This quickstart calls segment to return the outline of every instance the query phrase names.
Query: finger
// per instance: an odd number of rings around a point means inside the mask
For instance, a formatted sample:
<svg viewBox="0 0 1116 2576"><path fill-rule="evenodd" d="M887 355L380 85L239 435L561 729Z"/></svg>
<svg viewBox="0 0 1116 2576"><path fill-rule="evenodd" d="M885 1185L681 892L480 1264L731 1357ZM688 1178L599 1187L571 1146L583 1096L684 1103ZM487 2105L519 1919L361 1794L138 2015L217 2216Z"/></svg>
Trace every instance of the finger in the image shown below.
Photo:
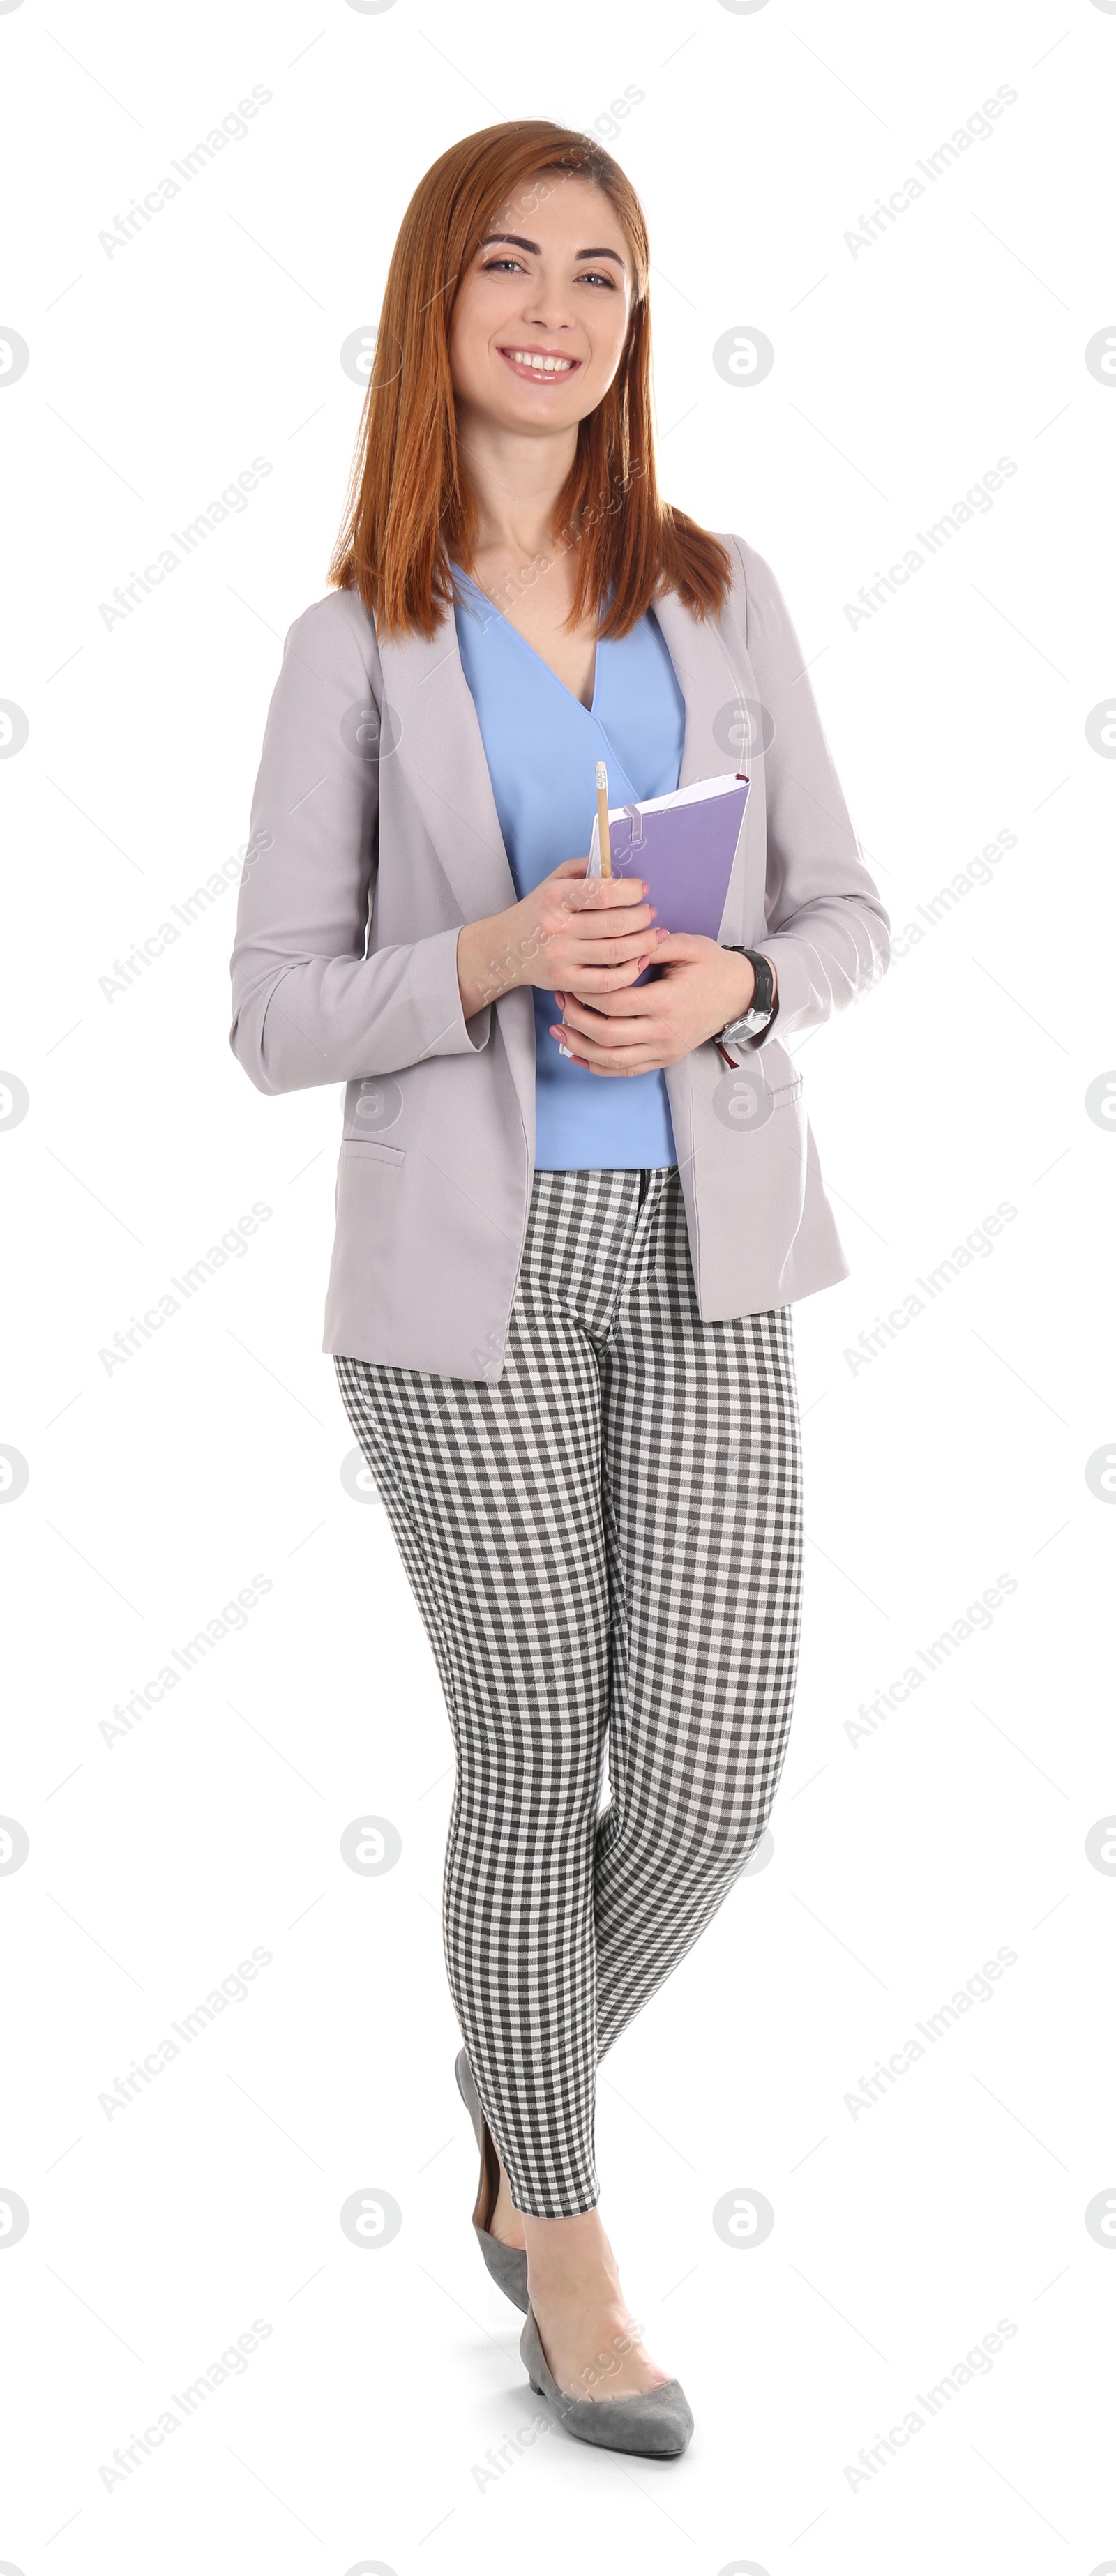
<svg viewBox="0 0 1116 2576"><path fill-rule="evenodd" d="M581 910L607 909L613 906L625 907L646 901L649 890L645 882L637 878L594 878L580 881L576 889L575 908ZM568 899L574 899L575 890L571 887Z"/></svg>
<svg viewBox="0 0 1116 2576"><path fill-rule="evenodd" d="M564 958L595 969L628 963L638 954L652 952L655 930L647 916L647 907L641 907L630 916L611 914L596 918L579 915L548 934L548 943L556 966Z"/></svg>
<svg viewBox="0 0 1116 2576"><path fill-rule="evenodd" d="M662 1069L663 1058L652 1053L632 1060L607 1057L595 1054L587 1058L568 1050L572 1061L581 1064L585 1070L601 1078L631 1078L643 1072Z"/></svg>
<svg viewBox="0 0 1116 2576"><path fill-rule="evenodd" d="M624 914L611 909L597 913L579 908L562 925L560 936L576 947L583 947L599 962L609 962L604 954L608 943L613 943L619 954L625 945L631 954L633 941L641 939L646 949L654 940L653 908L642 904Z"/></svg>
<svg viewBox="0 0 1116 2576"><path fill-rule="evenodd" d="M605 998L573 993L568 995L562 1007L567 1025L598 1037L606 1027L624 1031L623 1042L630 1042L638 1030L647 1037L658 1025L658 1015L648 1008L645 992L622 989Z"/></svg>
<svg viewBox="0 0 1116 2576"><path fill-rule="evenodd" d="M700 959L707 946L712 945L696 934L672 933L659 928L655 935L655 947L656 959L691 962Z"/></svg>
<svg viewBox="0 0 1116 2576"><path fill-rule="evenodd" d="M647 955L652 934L650 925L636 927L622 935L608 929L606 924L598 938L584 932L580 926L573 934L569 944L575 960L575 973L578 966L596 969L604 969L631 964L640 955Z"/></svg>
<svg viewBox="0 0 1116 2576"><path fill-rule="evenodd" d="M552 1025L550 1033L569 1060L596 1074L618 1077L659 1069L666 1063L674 1060L674 1052L664 1038L654 1038L626 1047L608 1043L587 1032L575 1030L567 1023Z"/></svg>
<svg viewBox="0 0 1116 2576"><path fill-rule="evenodd" d="M618 893L622 888L638 888L644 895L647 890L645 882L636 877L630 878L626 876L607 879L596 877L588 879L589 887ZM547 872L549 878L572 878L584 879L589 862L587 858L576 857L560 863Z"/></svg>
<svg viewBox="0 0 1116 2576"><path fill-rule="evenodd" d="M561 1024L552 1024L552 1033L557 1035L559 1042L568 1045L573 1041L581 1047L626 1054L635 1046L651 1044L651 1033L644 1024L621 1023L568 1005Z"/></svg>
<svg viewBox="0 0 1116 2576"><path fill-rule="evenodd" d="M564 1025L551 1025L549 1032L551 1038L557 1043L559 1054L571 1062L584 1063L584 1057L575 1050L575 1046L571 1041L574 1034ZM578 1039L577 1049L584 1045L586 1041Z"/></svg>
<svg viewBox="0 0 1116 2576"><path fill-rule="evenodd" d="M598 969L582 964L575 969L576 981L572 980L566 988L577 999L584 1001L609 998L617 992L630 988L643 969L650 961L645 953L618 967Z"/></svg>
<svg viewBox="0 0 1116 2576"><path fill-rule="evenodd" d="M601 971L600 977L582 986L569 987L576 1000L591 1001L597 996L610 996L621 996L630 997L630 1008L649 1007L643 992L636 993L631 990L632 982L646 967L650 961L648 954L644 953L630 960L626 965Z"/></svg>
<svg viewBox="0 0 1116 2576"><path fill-rule="evenodd" d="M584 1000L598 1000L605 1006L614 994L631 989L641 970L639 953L620 964L596 970L590 961L581 959L570 964L564 989Z"/></svg>
<svg viewBox="0 0 1116 2576"><path fill-rule="evenodd" d="M595 1035L608 1025L618 1025L621 1003L644 1005L643 1011L637 1010L635 1017L647 1016L643 992L632 994L626 991L619 991L611 995L579 994L575 992L568 997L564 1009L569 1025L587 1029ZM614 1002L617 1007L615 1015L612 1009Z"/></svg>

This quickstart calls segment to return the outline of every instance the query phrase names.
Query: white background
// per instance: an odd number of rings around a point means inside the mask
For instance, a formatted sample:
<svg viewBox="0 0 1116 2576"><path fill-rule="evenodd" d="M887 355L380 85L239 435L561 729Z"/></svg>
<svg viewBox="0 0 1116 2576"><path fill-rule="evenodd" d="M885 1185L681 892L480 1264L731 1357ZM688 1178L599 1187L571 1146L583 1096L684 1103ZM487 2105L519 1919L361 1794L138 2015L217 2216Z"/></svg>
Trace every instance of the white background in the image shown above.
<svg viewBox="0 0 1116 2576"><path fill-rule="evenodd" d="M1084 1848L1116 1794L1098 1618L1116 1525L1085 1466L1116 1441L1104 1275L1113 1131L1085 1093L1116 1061L1110 1012L1112 761L1084 729L1114 687L1110 494L1116 393L1083 356L1115 315L1109 205L1116 13L1100 0L1000 0L919 11L796 0L527 8L408 0L374 13L329 0L163 11L26 0L0 10L10 191L5 324L31 351L22 377L0 382L9 584L0 692L29 718L26 747L1 763L7 1001L0 1060L30 1101L2 1138L8 1290L1 1439L30 1469L0 1522L9 1567L4 1808L29 1835L29 1857L4 1878L8 2100L0 2181L31 2213L0 2269L9 2317L2 2559L28 2576L79 2571L589 2569L1081 2572L1116 2563L1116 2507L1104 2460L1116 2248L1084 2216L1116 2183L1111 2104L1112 1876ZM797 1050L852 1276L794 1310L807 1461L808 1591L800 1688L773 1849L602 2071L598 2139L606 2218L651 2349L684 2380L699 2427L682 2463L623 2462L539 2431L511 2310L488 2283L470 2235L476 2154L456 2090L438 1911L451 1745L433 1663L384 1519L341 1485L352 1441L321 1340L339 1114L336 1089L264 1100L228 1051L231 889L115 995L100 980L243 845L265 714L289 622L323 590L361 405L340 344L375 319L394 233L417 177L450 141L500 117L543 114L610 133L650 215L662 478L668 497L768 555L791 605L855 822L898 935L1000 831L1015 843L850 1015ZM250 1989L111 2119L98 2098L256 1947L272 1956ZM273 93L247 131L111 256L98 238L257 83ZM163 586L109 626L99 608L259 455L273 470ZM101 1724L259 1572L273 1588L178 1689L120 1738ZM272 1212L250 1243L120 1366L99 1353L259 1200ZM893 598L854 626L845 606L1005 455L1017 470ZM855 256L844 236L1003 84L1018 93L994 127ZM1017 1589L912 1698L864 1736L850 1722L1002 1573ZM161 2447L108 2487L98 2472L259 2317L272 2332ZM868 2111L844 2098L1002 1948L1015 1963ZM896 1340L856 1367L846 1354L1004 1201L1015 1213ZM1016 2332L894 2455L853 2485L846 2471L1005 2318ZM340 1834L366 1813L395 1823L403 1855L378 1879L343 1865ZM367 2187L399 2202L395 2241L361 2251L340 2230L342 2201ZM753 326L776 350L765 382L726 384L710 358L722 333ZM756 2189L776 2213L762 2246L723 2243L712 2207Z"/></svg>

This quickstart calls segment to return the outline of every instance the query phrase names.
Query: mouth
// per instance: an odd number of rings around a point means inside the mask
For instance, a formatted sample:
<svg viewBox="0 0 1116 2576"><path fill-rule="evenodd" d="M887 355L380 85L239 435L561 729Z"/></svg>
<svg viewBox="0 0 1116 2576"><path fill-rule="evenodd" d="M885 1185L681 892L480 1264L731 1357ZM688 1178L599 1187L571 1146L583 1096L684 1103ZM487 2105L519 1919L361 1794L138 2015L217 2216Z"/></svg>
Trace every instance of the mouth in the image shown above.
<svg viewBox="0 0 1116 2576"><path fill-rule="evenodd" d="M525 382L549 388L568 382L579 369L582 362L561 353L508 346L499 348L499 355L514 376Z"/></svg>

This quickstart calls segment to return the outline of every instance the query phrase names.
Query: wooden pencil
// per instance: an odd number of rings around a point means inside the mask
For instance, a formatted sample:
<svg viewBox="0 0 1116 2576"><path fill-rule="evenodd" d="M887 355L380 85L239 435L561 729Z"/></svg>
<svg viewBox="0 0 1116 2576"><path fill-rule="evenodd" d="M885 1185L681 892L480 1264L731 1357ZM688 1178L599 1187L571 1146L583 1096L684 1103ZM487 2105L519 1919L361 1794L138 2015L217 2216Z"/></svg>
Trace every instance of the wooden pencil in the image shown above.
<svg viewBox="0 0 1116 2576"><path fill-rule="evenodd" d="M607 768L605 762L599 760L595 765L595 771L601 874L606 877L612 877L609 818L608 813L608 789Z"/></svg>

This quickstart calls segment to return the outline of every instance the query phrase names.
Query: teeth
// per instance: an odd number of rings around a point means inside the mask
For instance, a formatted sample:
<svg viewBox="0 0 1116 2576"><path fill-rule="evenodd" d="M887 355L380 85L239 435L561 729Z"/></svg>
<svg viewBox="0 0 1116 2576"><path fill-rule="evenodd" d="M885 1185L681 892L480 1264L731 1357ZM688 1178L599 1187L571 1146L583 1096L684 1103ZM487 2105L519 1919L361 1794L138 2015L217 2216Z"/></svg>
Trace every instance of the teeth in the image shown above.
<svg viewBox="0 0 1116 2576"><path fill-rule="evenodd" d="M512 350L507 353L516 363L530 367L538 372L567 372L573 362L567 359L551 357L543 354L524 351Z"/></svg>

